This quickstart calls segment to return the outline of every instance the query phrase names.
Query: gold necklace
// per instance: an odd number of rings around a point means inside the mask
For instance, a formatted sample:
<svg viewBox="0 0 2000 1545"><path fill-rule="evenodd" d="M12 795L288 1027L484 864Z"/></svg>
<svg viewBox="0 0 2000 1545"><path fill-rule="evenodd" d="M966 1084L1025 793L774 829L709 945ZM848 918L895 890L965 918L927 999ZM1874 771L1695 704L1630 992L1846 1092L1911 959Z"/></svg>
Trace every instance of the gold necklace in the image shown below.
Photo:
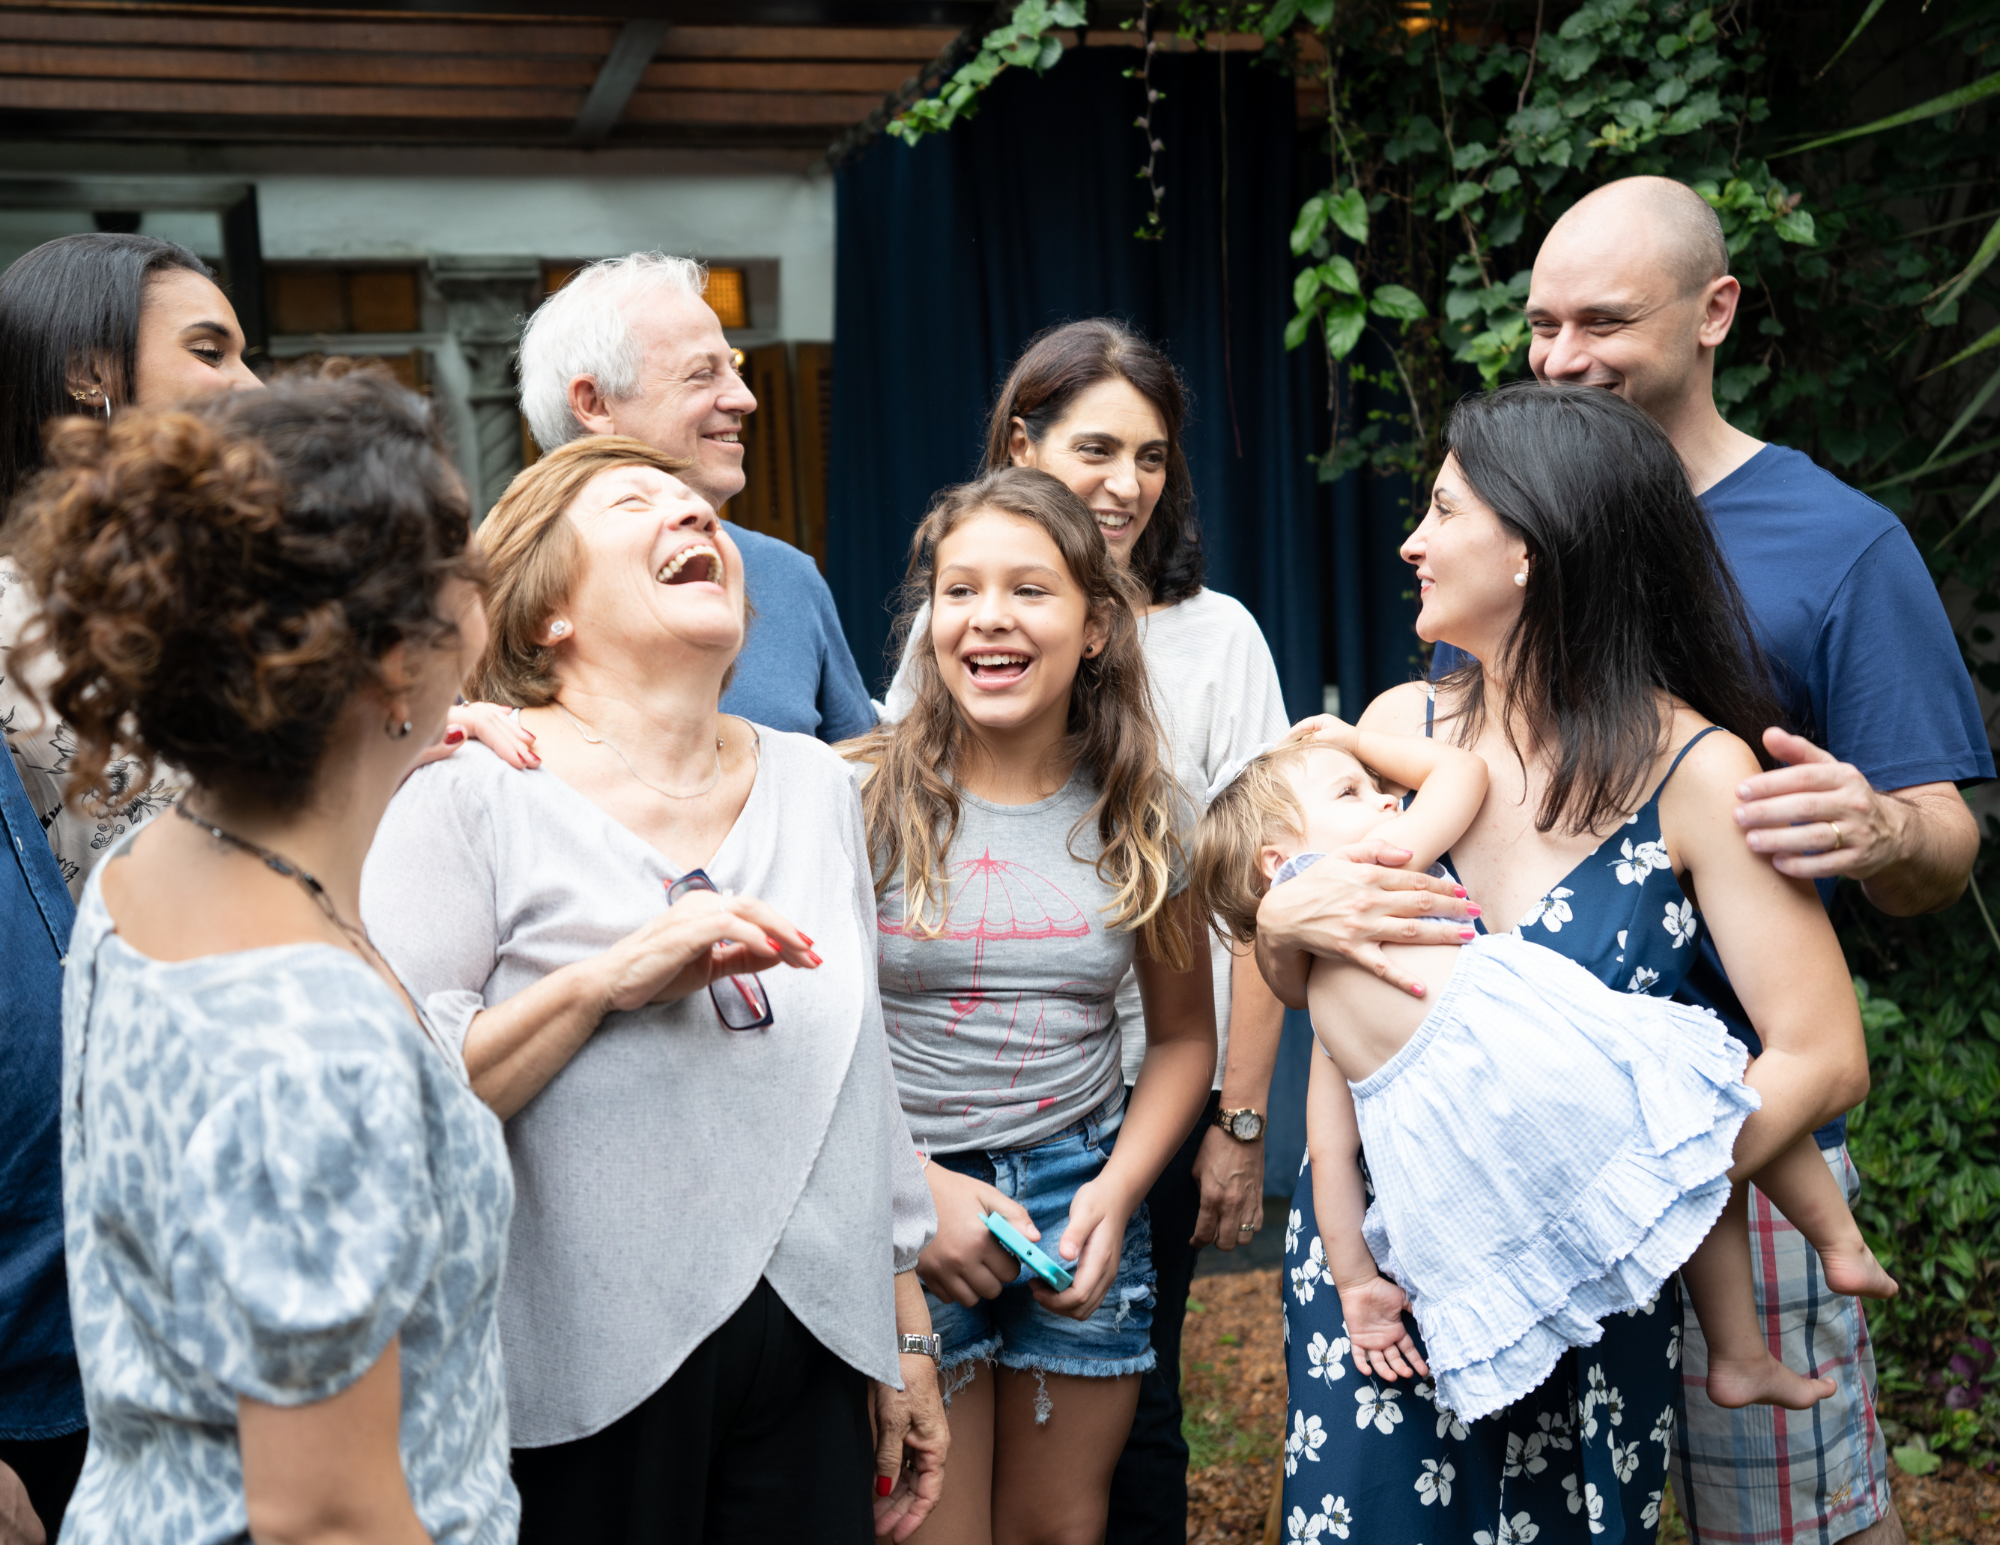
<svg viewBox="0 0 2000 1545"><path fill-rule="evenodd" d="M629 775L648 789L669 799L686 800L700 797L713 791L719 784L723 775L722 755L723 739L719 734L715 742L716 758L714 774L708 784L698 790L687 793L679 793L662 788L641 775L618 746L597 734L559 702L552 703L577 730L586 743L604 746L612 751L625 767Z"/></svg>

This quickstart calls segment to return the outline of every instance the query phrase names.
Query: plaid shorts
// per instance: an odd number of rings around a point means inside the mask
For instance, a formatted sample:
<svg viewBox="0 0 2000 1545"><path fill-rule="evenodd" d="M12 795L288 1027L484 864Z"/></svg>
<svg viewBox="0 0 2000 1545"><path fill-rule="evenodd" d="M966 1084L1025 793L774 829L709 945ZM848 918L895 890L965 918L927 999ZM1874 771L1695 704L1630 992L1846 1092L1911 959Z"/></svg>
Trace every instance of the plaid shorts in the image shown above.
<svg viewBox="0 0 2000 1545"><path fill-rule="evenodd" d="M1733 1411L1715 1407L1705 1396L1707 1350L1691 1307L1684 1308L1682 1376L1686 1412L1677 1429L1672 1456L1673 1488L1694 1540L1703 1545L1830 1545L1875 1524L1892 1510L1885 1440L1875 1414L1876 1369L1860 1300L1829 1294L1816 1252L1759 1191L1751 1188L1750 1221L1756 1295L1771 1350L1795 1370L1836 1381L1836 1393L1805 1412L1759 1406ZM1861 1182L1844 1145L1823 1152L1852 1205Z"/></svg>

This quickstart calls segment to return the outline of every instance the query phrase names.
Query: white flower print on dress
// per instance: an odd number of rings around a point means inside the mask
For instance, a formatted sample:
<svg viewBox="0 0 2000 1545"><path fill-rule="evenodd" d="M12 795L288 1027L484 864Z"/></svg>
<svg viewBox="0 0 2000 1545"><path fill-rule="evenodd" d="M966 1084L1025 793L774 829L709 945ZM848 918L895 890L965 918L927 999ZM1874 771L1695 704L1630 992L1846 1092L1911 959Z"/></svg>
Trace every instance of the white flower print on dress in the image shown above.
<svg viewBox="0 0 2000 1545"><path fill-rule="evenodd" d="M1585 1483L1580 1493L1576 1475L1564 1476L1563 1487L1567 1495L1568 1510L1573 1514L1581 1512L1585 1514L1591 1533L1595 1534L1605 1532L1601 1520L1604 1504L1604 1498L1593 1483Z"/></svg>
<svg viewBox="0 0 2000 1545"><path fill-rule="evenodd" d="M1559 932L1564 924L1575 920L1568 899L1575 893L1570 888L1557 886L1535 902L1514 930L1520 934L1538 923L1553 933Z"/></svg>
<svg viewBox="0 0 2000 1545"><path fill-rule="evenodd" d="M1622 1396L1618 1389L1613 1386L1602 1399L1608 1424L1614 1428L1622 1423L1624 1404Z"/></svg>
<svg viewBox="0 0 2000 1545"><path fill-rule="evenodd" d="M1664 927L1674 941L1674 948L1678 949L1694 941L1699 927L1699 921L1695 916L1692 901L1683 900L1679 902L1669 901L1665 906Z"/></svg>
<svg viewBox="0 0 2000 1545"><path fill-rule="evenodd" d="M1615 877L1620 885L1642 884L1654 870L1669 868L1671 863L1663 841L1643 842L1635 845L1629 837L1621 845L1621 858L1614 862Z"/></svg>
<svg viewBox="0 0 2000 1545"><path fill-rule="evenodd" d="M1649 1530L1658 1527L1662 1502L1662 1491L1657 1490L1649 1493L1649 1499L1642 1510L1641 1517L1642 1525Z"/></svg>
<svg viewBox="0 0 2000 1545"><path fill-rule="evenodd" d="M1525 1474L1531 1477L1546 1469L1549 1463L1542 1455L1542 1450L1549 1441L1547 1434L1538 1431L1523 1438L1519 1433L1509 1433L1503 1474L1507 1478L1515 1478Z"/></svg>
<svg viewBox="0 0 2000 1545"><path fill-rule="evenodd" d="M1293 1269L1291 1275L1294 1295L1301 1304L1310 1303L1319 1284L1334 1286L1334 1279L1326 1261L1322 1239L1315 1233L1311 1240L1307 1258L1303 1264Z"/></svg>
<svg viewBox="0 0 2000 1545"><path fill-rule="evenodd" d="M1293 1430L1287 1438L1285 1466L1287 1476L1295 1475L1301 1459L1312 1462L1318 1462L1318 1450L1325 1445L1328 1437L1319 1418L1295 1409Z"/></svg>
<svg viewBox="0 0 2000 1545"><path fill-rule="evenodd" d="M1524 1510L1509 1518L1503 1515L1497 1537L1492 1532L1483 1530L1475 1532L1473 1539L1474 1545L1528 1545L1538 1537L1541 1528L1532 1522L1529 1513Z"/></svg>
<svg viewBox="0 0 2000 1545"><path fill-rule="evenodd" d="M1294 1208L1289 1211L1283 1242L1284 1254L1289 1255L1295 1253L1302 1224L1302 1214L1300 1209Z"/></svg>
<svg viewBox="0 0 2000 1545"><path fill-rule="evenodd" d="M1612 1468L1621 1484L1629 1483L1637 1470L1639 1462L1638 1456L1639 1440L1635 1439L1628 1444L1620 1445L1614 1440L1610 1445Z"/></svg>
<svg viewBox="0 0 2000 1545"><path fill-rule="evenodd" d="M1356 1428L1365 1429L1372 1423L1381 1434L1389 1434L1404 1419L1400 1405L1401 1391L1392 1387L1382 1387L1371 1383L1367 1388L1356 1390L1357 1407Z"/></svg>
<svg viewBox="0 0 2000 1545"><path fill-rule="evenodd" d="M1427 1458L1422 1461L1423 1471L1414 1484L1423 1506L1431 1506L1434 1502L1442 1506L1449 1506L1452 1493L1452 1483L1456 1477L1456 1468L1449 1463Z"/></svg>
<svg viewBox="0 0 2000 1545"><path fill-rule="evenodd" d="M1436 1436L1441 1439L1449 1433L1454 1441L1463 1441L1468 1435L1468 1429L1450 1408L1443 1406L1437 1402L1435 1386L1428 1382L1419 1382L1415 1387L1415 1394L1433 1405L1438 1412L1436 1430Z"/></svg>
<svg viewBox="0 0 2000 1545"><path fill-rule="evenodd" d="M1544 1412L1538 1417L1538 1424L1547 1447L1553 1450L1569 1451L1573 1445L1569 1433L1569 1426L1566 1419L1554 1413Z"/></svg>
<svg viewBox="0 0 2000 1545"><path fill-rule="evenodd" d="M1353 1516L1343 1498L1330 1495L1322 1496L1320 1513L1314 1522L1328 1538L1348 1539Z"/></svg>
<svg viewBox="0 0 2000 1545"><path fill-rule="evenodd" d="M1666 1360L1670 1368L1678 1367L1680 1361L1681 1345L1681 1326L1677 1323L1671 1327L1666 1353Z"/></svg>
<svg viewBox="0 0 2000 1545"><path fill-rule="evenodd" d="M1670 1405L1663 1410L1655 1423L1649 1436L1651 1441L1660 1442L1670 1451L1675 1424L1675 1411Z"/></svg>
<svg viewBox="0 0 2000 1545"><path fill-rule="evenodd" d="M1329 1340L1321 1333L1315 1332L1306 1350L1306 1356L1309 1367L1309 1377L1319 1379L1330 1385L1344 1377L1345 1369L1342 1360L1350 1348L1350 1339L1344 1336Z"/></svg>
<svg viewBox="0 0 2000 1545"><path fill-rule="evenodd" d="M1295 1505L1287 1520L1287 1537L1289 1542L1309 1542L1318 1540L1320 1520L1316 1517L1309 1518L1302 1506Z"/></svg>
<svg viewBox="0 0 2000 1545"><path fill-rule="evenodd" d="M1640 967L1635 969L1634 975L1625 990L1629 993L1641 994L1648 993L1660 977L1660 971L1647 967Z"/></svg>

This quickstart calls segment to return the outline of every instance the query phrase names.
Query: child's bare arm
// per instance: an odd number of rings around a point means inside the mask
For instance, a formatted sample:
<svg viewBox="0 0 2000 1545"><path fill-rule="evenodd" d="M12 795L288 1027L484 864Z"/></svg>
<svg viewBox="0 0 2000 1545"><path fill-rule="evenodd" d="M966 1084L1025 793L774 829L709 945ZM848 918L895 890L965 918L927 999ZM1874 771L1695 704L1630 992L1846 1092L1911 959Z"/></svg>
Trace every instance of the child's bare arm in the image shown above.
<svg viewBox="0 0 2000 1545"><path fill-rule="evenodd" d="M1489 772L1481 757L1434 739L1348 727L1336 720L1318 734L1353 755L1366 766L1416 794L1407 810L1373 834L1377 839L1413 852L1405 867L1427 871L1470 826L1485 799Z"/></svg>
<svg viewBox="0 0 2000 1545"><path fill-rule="evenodd" d="M1399 1285L1381 1275L1361 1232L1367 1204L1358 1165L1360 1138L1351 1095L1345 1079L1330 1058L1315 1045L1308 1079L1307 1144L1312 1163L1314 1212L1328 1272L1339 1295L1345 1327L1358 1373L1387 1379L1426 1375L1429 1371L1401 1319L1408 1300Z"/></svg>

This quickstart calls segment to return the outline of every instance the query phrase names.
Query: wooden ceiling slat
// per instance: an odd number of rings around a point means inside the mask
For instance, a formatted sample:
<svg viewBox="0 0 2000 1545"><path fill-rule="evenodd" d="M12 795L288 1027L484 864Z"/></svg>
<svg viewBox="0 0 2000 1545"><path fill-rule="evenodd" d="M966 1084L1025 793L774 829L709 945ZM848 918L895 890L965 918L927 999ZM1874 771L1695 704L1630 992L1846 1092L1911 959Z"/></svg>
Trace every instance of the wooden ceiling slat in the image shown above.
<svg viewBox="0 0 2000 1545"><path fill-rule="evenodd" d="M290 116L342 118L572 120L585 98L582 90L566 90L348 86L285 86L195 82L11 77L0 80L0 109L107 113Z"/></svg>
<svg viewBox="0 0 2000 1545"><path fill-rule="evenodd" d="M652 63L641 78L640 89L677 90L860 92L880 97L899 88L916 70L903 62L834 63L697 60L671 60Z"/></svg>
<svg viewBox="0 0 2000 1545"><path fill-rule="evenodd" d="M828 94L668 91L638 91L634 93L623 120L627 124L733 125L768 124L844 127L864 119L881 100L876 94L832 95Z"/></svg>
<svg viewBox="0 0 2000 1545"><path fill-rule="evenodd" d="M176 12L0 9L0 41L177 46L216 48L285 48L403 52L524 54L531 55L577 54L602 57L618 34L618 23L510 23L487 18L465 22L339 19Z"/></svg>
<svg viewBox="0 0 2000 1545"><path fill-rule="evenodd" d="M955 28L834 28L765 26L725 27L691 25L675 27L667 33L656 59L686 58L815 60L820 59L865 60L891 59L922 63L934 58L959 35Z"/></svg>
<svg viewBox="0 0 2000 1545"><path fill-rule="evenodd" d="M20 45L0 42L0 75L266 83L286 82L376 85L511 86L588 89L598 66L588 58L559 58L277 50L178 49Z"/></svg>

